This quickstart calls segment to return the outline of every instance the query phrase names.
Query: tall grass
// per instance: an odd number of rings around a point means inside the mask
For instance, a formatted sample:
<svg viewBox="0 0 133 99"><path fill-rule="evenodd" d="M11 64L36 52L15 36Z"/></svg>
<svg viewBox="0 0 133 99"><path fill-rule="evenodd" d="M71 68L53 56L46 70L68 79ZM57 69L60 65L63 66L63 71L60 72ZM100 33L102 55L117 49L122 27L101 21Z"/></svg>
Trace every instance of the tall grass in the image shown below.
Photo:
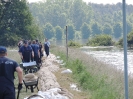
<svg viewBox="0 0 133 99"><path fill-rule="evenodd" d="M73 76L75 79L83 89L84 90L89 92L87 93L91 93L91 99L124 99L124 75L122 71L118 70L112 66L108 65L97 60L91 56L84 53L77 49L69 49L69 58L67 62L66 59L66 55L65 48L61 47L54 47L50 49L52 50L52 52L57 55L61 56L62 59L66 61L66 68L70 68L73 72ZM132 99L133 99L133 93L132 95L133 90L132 83L133 85L133 80L130 76L129 79L129 98Z"/></svg>
<svg viewBox="0 0 133 99"><path fill-rule="evenodd" d="M19 64L21 61L21 60L20 56L18 52L18 49L16 48L7 48L7 57L18 62Z"/></svg>

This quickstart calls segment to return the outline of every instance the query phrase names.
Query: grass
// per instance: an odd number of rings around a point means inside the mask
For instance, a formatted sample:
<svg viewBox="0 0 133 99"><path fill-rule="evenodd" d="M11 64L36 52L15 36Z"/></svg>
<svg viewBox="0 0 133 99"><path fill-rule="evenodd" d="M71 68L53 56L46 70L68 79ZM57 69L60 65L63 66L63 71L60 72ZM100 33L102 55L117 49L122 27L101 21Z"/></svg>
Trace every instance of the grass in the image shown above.
<svg viewBox="0 0 133 99"><path fill-rule="evenodd" d="M69 93L71 93L73 95L73 99L89 99L89 95L90 96L87 92L83 92L74 90L71 88L70 87L71 84L77 84L74 80L72 76L72 74L63 74L60 72L66 69L63 67L61 67L59 71L58 69L58 71L54 73L57 79L57 81L60 85L62 88L67 89ZM80 90L79 87L78 89Z"/></svg>
<svg viewBox="0 0 133 99"><path fill-rule="evenodd" d="M61 56L61 57L65 62L66 60L66 67L71 69L73 72L73 78L75 78L75 79L84 91L88 91L91 95L90 99L124 99L124 76L123 72L116 69L112 66L110 66L97 60L89 55L87 55L79 50L77 49L69 49L69 57L67 62L66 59L66 53L65 51L66 49L62 47L52 47L51 49L54 54ZM129 98L132 99L133 99L133 93L132 95L133 90L132 83L133 85L133 80L129 75Z"/></svg>

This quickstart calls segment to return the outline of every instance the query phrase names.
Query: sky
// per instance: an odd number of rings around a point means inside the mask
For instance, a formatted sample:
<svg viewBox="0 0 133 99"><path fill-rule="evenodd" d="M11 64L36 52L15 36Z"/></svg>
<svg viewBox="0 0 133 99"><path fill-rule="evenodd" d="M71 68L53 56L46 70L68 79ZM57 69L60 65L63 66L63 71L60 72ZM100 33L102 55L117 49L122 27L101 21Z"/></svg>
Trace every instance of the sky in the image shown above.
<svg viewBox="0 0 133 99"><path fill-rule="evenodd" d="M119 2L123 3L121 2L124 0L82 0L86 2L96 3L101 4L99 3L108 4L115 4ZM133 0L125 0L127 4L133 4Z"/></svg>
<svg viewBox="0 0 133 99"><path fill-rule="evenodd" d="M122 0L82 0L84 1L88 3L88 2L102 4L100 3L107 4L115 4L119 2L123 3L122 2ZM133 0L125 0L127 4L132 4L133 6ZM41 1L43 0L27 0L30 2L34 2Z"/></svg>

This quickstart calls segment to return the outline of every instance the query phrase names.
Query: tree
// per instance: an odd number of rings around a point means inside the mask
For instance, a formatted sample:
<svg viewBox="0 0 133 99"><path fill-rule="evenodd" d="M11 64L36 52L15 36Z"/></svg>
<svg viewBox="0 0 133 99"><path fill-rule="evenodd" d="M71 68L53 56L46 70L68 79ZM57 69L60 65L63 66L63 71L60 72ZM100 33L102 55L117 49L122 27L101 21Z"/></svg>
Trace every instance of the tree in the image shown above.
<svg viewBox="0 0 133 99"><path fill-rule="evenodd" d="M131 32L127 35L127 41L129 47L130 45L130 48L133 44L133 31Z"/></svg>
<svg viewBox="0 0 133 99"><path fill-rule="evenodd" d="M44 34L46 38L51 39L53 36L54 38L54 30L53 26L49 23L47 23L44 28Z"/></svg>
<svg viewBox="0 0 133 99"><path fill-rule="evenodd" d="M122 36L122 27L120 23L117 23L113 26L114 36L117 40L118 39Z"/></svg>
<svg viewBox="0 0 133 99"><path fill-rule="evenodd" d="M76 29L76 30L80 30L81 25L82 27L83 19L87 18L86 17L86 12L85 14L86 10L85 12L82 6L86 6L83 2L82 0L72 0L75 2L72 2L73 6L72 6L70 11L71 15L70 15L72 19L74 25Z"/></svg>
<svg viewBox="0 0 133 99"><path fill-rule="evenodd" d="M103 31L104 34L112 35L113 31L112 27L110 26L111 25L106 23L104 26Z"/></svg>
<svg viewBox="0 0 133 99"><path fill-rule="evenodd" d="M102 31L99 25L97 24L99 23L94 22L96 23L92 24L91 29L92 27L92 35L97 35L102 33Z"/></svg>
<svg viewBox="0 0 133 99"><path fill-rule="evenodd" d="M127 33L130 33L132 30L132 26L130 22L127 22Z"/></svg>
<svg viewBox="0 0 133 99"><path fill-rule="evenodd" d="M55 28L55 32L56 38L57 40L61 40L63 35L63 31L61 27L60 26L56 26Z"/></svg>
<svg viewBox="0 0 133 99"><path fill-rule="evenodd" d="M83 25L81 27L82 39L88 39L91 33L91 29L89 27L87 23L83 23Z"/></svg>
<svg viewBox="0 0 133 99"><path fill-rule="evenodd" d="M4 36L0 36L0 45L4 45L3 44L6 46L12 45L16 45L16 43L13 43L23 38L24 39L35 39L38 35L39 33L34 30L38 28L37 27L36 25L33 24L33 18L26 3L26 0L10 0L9 2L3 3L2 1L2 6L0 6L1 7L5 9L1 10L0 11L1 11L0 17L1 15L0 20L1 18L0 25L0 31L1 35L2 35ZM3 11L5 12L2 13L2 11ZM4 43L2 42L5 41ZM36 28L34 27L36 26Z"/></svg>
<svg viewBox="0 0 133 99"><path fill-rule="evenodd" d="M133 44L133 31L131 31L127 36L127 42L129 47L131 47ZM123 46L123 38L122 38L118 41L118 45Z"/></svg>
<svg viewBox="0 0 133 99"><path fill-rule="evenodd" d="M75 29L73 25L71 24L70 23L67 27L68 31L68 40L73 40L74 38L75 33Z"/></svg>

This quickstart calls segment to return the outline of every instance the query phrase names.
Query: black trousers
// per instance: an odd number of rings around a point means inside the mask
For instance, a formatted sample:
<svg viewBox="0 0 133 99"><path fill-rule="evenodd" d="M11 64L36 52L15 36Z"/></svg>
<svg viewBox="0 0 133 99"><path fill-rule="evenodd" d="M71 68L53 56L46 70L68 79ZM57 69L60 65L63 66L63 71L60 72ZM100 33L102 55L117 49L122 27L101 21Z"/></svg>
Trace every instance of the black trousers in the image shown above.
<svg viewBox="0 0 133 99"><path fill-rule="evenodd" d="M39 56L37 55L34 56L34 62L35 60L38 65L39 62Z"/></svg>
<svg viewBox="0 0 133 99"><path fill-rule="evenodd" d="M0 83L0 99L16 99L15 96L15 88L11 86L7 86Z"/></svg>
<svg viewBox="0 0 133 99"><path fill-rule="evenodd" d="M49 54L49 48L46 44L45 46L45 52L48 57Z"/></svg>

